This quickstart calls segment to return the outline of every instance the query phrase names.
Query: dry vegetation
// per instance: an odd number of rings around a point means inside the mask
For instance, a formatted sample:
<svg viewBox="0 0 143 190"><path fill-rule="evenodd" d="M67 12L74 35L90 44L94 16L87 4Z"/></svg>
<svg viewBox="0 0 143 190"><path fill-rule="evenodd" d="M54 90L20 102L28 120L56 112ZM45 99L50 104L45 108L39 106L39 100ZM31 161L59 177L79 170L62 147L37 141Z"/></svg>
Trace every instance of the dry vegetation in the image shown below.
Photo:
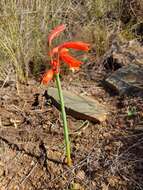
<svg viewBox="0 0 143 190"><path fill-rule="evenodd" d="M63 0L62 2L59 0L21 0L9 0L11 1L1 0L0 5L0 45L1 49L0 60L1 67L7 68L7 74L9 72L11 64L16 72L16 77L22 81L26 80L29 74L30 63L34 63L33 68L34 75L40 72L40 66L42 63L47 61L46 46L46 38L50 29L61 23L67 24L68 30L65 34L67 39L83 39L91 43L96 52L97 57L102 55L105 53L114 37L115 32L120 34L128 39L135 37L132 32L138 23L142 22L142 1L136 0L137 1L109 0L86 0L82 1L70 0ZM5 72L2 76L5 77Z"/></svg>
<svg viewBox="0 0 143 190"><path fill-rule="evenodd" d="M62 40L66 35L66 39L83 40L91 43L92 47L90 54L93 59L94 56L94 62L98 61L106 52L109 48L114 40L118 40L127 41L135 38L142 43L143 39L140 34L143 27L143 0L54 0L0 0L0 81L12 80L23 83L27 82L31 76L39 80L41 72L48 66L47 45L47 35L50 30L59 24L63 23L67 25L68 30L57 40ZM91 129L87 130L87 134L83 132L85 139L80 134L71 140L75 141L73 147L75 151L74 155L77 162L72 170L60 168L63 173L62 176L64 183L64 187L68 188L73 181L75 172L77 183L84 187L83 189L87 189L90 187L105 190L131 190L143 189L142 176L140 176L141 172L137 170L137 175L135 175L136 170L143 167L137 165L142 164L143 156L141 152L142 138L141 134L133 134L132 131L124 131L115 127L112 122L105 126L100 127L95 130L95 126L91 124ZM127 117L122 114L126 112L124 104L115 117L116 122L120 125L119 114L123 122ZM31 118L36 120L35 125L40 126L37 116L34 112L27 111L26 114ZM60 181L60 173L52 180L53 184ZM42 122L46 121L47 115L41 114ZM85 171L86 179L81 175L83 170ZM121 103L125 104L131 100L127 99ZM79 146L82 140L83 146L80 150ZM92 143L89 149L87 142ZM95 178L96 184L92 184L94 181ZM31 97L30 104L33 101ZM79 121L75 122L77 126ZM27 110L31 110L28 106ZM133 121L129 119L129 123ZM114 126L116 130L112 130ZM31 117L29 113L33 114ZM88 139L90 135L92 138ZM59 135L56 136L60 139Z"/></svg>

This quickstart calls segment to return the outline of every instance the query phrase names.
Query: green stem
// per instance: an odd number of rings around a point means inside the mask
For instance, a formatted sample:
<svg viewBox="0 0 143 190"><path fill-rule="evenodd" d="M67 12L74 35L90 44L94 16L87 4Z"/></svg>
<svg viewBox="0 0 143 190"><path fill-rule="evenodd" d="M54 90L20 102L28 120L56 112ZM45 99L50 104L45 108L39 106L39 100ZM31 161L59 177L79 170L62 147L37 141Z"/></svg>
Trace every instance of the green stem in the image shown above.
<svg viewBox="0 0 143 190"><path fill-rule="evenodd" d="M61 110L63 122L64 132L64 137L65 141L66 149L67 162L68 166L71 166L71 154L69 136L67 122L65 108L64 104L64 100L62 91L60 79L59 74L60 73L56 74L56 82L58 90L61 107Z"/></svg>

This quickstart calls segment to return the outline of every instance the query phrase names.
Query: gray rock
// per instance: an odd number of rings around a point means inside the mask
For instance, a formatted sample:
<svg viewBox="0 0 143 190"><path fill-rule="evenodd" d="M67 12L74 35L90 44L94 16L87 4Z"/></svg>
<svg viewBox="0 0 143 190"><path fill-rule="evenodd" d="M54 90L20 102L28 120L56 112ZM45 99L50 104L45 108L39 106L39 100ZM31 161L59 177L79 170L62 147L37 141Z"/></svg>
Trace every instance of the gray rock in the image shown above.
<svg viewBox="0 0 143 190"><path fill-rule="evenodd" d="M101 122L106 120L108 114L108 110L107 107L106 107L100 103L98 101L91 98L78 95L64 90L63 92L65 105L66 110L67 114L71 115L76 118L78 119L89 120L95 122ZM51 99L53 103L56 107L60 109L60 105L59 101L58 92L56 88L48 88L48 95Z"/></svg>
<svg viewBox="0 0 143 190"><path fill-rule="evenodd" d="M105 80L105 83L108 87L122 95L123 94L129 95L133 95L137 93L138 94L139 92L139 95L143 94L143 67L133 64L129 64L131 65L125 66L123 67L114 72L112 75Z"/></svg>

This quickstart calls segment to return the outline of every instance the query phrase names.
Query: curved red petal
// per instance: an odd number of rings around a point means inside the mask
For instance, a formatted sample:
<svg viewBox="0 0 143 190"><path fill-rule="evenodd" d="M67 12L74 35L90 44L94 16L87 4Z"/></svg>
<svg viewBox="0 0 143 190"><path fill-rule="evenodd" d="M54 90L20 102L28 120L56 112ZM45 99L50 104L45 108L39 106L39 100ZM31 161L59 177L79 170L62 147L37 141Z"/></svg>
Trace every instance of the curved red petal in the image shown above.
<svg viewBox="0 0 143 190"><path fill-rule="evenodd" d="M42 83L43 84L47 84L52 80L54 73L53 69L51 69L46 72L44 74L42 78L41 84Z"/></svg>
<svg viewBox="0 0 143 190"><path fill-rule="evenodd" d="M70 48L78 50L87 51L90 49L90 45L87 43L82 42L80 41L74 42L70 41L72 42L66 42L61 45L60 48Z"/></svg>
<svg viewBox="0 0 143 190"><path fill-rule="evenodd" d="M50 53L50 57L51 55L52 57L56 54L58 54L58 51L62 49L63 48L70 48L78 50L87 51L90 49L90 45L86 43L82 42L66 42L52 49Z"/></svg>
<svg viewBox="0 0 143 190"><path fill-rule="evenodd" d="M56 53L57 55L60 47L60 45L56 47L51 50L50 55L51 56L53 57Z"/></svg>
<svg viewBox="0 0 143 190"><path fill-rule="evenodd" d="M52 41L55 37L57 37L64 29L65 31L66 26L63 24L58 26L54 29L53 29L48 37L48 40L50 46Z"/></svg>
<svg viewBox="0 0 143 190"><path fill-rule="evenodd" d="M62 61L63 61L67 64L68 64L69 67L75 69L79 69L79 68L82 63L82 62L76 59L69 54L67 49L66 48L62 48L64 49L61 49L60 53L60 57Z"/></svg>

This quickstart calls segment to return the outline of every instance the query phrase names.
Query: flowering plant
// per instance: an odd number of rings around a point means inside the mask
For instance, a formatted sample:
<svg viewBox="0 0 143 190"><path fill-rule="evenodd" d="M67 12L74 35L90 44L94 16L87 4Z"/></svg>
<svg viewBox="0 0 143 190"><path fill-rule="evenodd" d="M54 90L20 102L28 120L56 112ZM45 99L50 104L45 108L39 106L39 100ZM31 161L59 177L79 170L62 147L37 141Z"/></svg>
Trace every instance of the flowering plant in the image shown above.
<svg viewBox="0 0 143 190"><path fill-rule="evenodd" d="M62 92L61 84L59 75L60 71L60 62L62 61L66 63L69 67L70 69L75 70L79 70L80 66L82 63L82 62L73 57L69 52L69 49L73 49L77 50L88 51L89 49L89 44L79 41L73 42L75 41L65 42L61 44L56 47L52 48L52 43L53 39L57 37L60 33L66 29L66 26L64 25L60 25L51 31L50 35L48 37L49 52L51 68L47 71L45 73L42 78L42 82L43 84L47 84L52 80L55 75L56 79L56 82L58 90L61 107L62 119L63 119L64 135L65 142L66 148L67 163L70 167L71 165L71 150L68 131L66 115L64 103L64 100Z"/></svg>

